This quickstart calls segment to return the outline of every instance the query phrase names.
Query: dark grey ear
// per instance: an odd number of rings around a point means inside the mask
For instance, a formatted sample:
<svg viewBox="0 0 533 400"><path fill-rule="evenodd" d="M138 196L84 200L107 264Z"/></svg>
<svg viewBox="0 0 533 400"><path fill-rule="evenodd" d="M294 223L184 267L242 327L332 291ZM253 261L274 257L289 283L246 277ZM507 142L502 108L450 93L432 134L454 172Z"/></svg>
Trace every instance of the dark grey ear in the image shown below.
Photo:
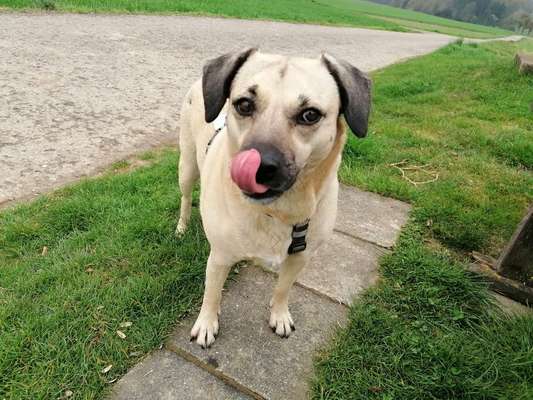
<svg viewBox="0 0 533 400"><path fill-rule="evenodd" d="M369 117L371 105L371 80L367 75L347 62L337 59L327 54L323 54L322 59L337 84L341 101L341 110L350 128L357 136L361 138L367 135Z"/></svg>
<svg viewBox="0 0 533 400"><path fill-rule="evenodd" d="M204 100L205 114L205 120L209 123L216 119L223 107L230 93L231 85L234 78L240 68L252 53L257 50L254 48L249 48L239 52L229 53L208 61L205 65L203 69L202 87Z"/></svg>

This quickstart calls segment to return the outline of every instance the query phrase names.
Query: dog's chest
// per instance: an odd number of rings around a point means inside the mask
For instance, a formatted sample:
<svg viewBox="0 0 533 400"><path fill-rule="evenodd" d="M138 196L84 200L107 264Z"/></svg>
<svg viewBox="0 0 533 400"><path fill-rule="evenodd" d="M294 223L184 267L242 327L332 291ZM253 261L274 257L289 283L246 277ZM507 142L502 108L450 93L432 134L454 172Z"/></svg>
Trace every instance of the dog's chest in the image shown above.
<svg viewBox="0 0 533 400"><path fill-rule="evenodd" d="M276 265L282 263L288 255L288 250L292 240L292 226L283 224L271 217L265 215L259 217L248 227L242 230L241 238L243 247L242 248L245 258L257 260L266 265Z"/></svg>

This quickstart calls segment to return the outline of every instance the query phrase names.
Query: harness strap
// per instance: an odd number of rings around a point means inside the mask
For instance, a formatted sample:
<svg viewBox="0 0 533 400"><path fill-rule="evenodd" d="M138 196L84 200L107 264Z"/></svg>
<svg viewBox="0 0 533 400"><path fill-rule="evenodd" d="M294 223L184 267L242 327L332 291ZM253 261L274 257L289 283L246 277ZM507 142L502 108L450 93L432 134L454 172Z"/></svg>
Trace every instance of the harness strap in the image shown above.
<svg viewBox="0 0 533 400"><path fill-rule="evenodd" d="M219 128L217 129L216 129L213 135L207 144L205 153L207 154L208 151L212 143L217 135L221 132L223 128Z"/></svg>
<svg viewBox="0 0 533 400"><path fill-rule="evenodd" d="M307 245L306 241L306 237L309 225L309 218L303 223L293 225L292 234L291 233L292 240L290 245L288 249L288 254L293 254L304 251Z"/></svg>
<svg viewBox="0 0 533 400"><path fill-rule="evenodd" d="M213 135L207 144L205 153L207 154L208 151L215 138L222 130L226 125L226 113L222 111L212 123L215 130Z"/></svg>

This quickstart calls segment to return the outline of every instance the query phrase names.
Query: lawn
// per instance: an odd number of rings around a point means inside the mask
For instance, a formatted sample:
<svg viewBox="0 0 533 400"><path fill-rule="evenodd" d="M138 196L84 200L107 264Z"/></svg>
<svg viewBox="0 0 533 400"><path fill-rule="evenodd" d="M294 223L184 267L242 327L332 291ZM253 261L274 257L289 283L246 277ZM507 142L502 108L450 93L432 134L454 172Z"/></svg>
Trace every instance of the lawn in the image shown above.
<svg viewBox="0 0 533 400"><path fill-rule="evenodd" d="M532 41L517 44L451 45L433 54L373 73L375 97L369 138L362 140L349 139L340 176L344 182L413 203L413 217L392 254L381 261L382 281L351 308L349 325L318 356L312 394L315 399L420 399L453 398L478 399L527 399L533 396L533 318L505 318L490 304L485 284L464 271L469 250L496 255L533 199L533 121L530 104L533 100L533 79L517 75L511 58L518 47L533 50ZM116 164L105 176L87 180L0 214L0 399L59 398L70 391L79 399L102 398L114 380L163 341L177 320L197 310L202 291L204 269L208 248L195 207L190 231L178 242L173 235L179 203L176 176L177 155L171 149L140 156L147 165L129 171L127 162ZM436 181L416 186L404 179L395 164L424 166L422 172L405 171L412 181Z"/></svg>
<svg viewBox="0 0 533 400"><path fill-rule="evenodd" d="M33 8L74 12L117 12L140 13L184 13L254 19L270 19L295 22L340 25L399 31L426 30L459 36L480 38L510 35L511 32L501 29L451 20L409 10L402 9L360 0L272 0L268 1L258 0L233 0L229 1L213 0L49 0L0 0L0 7L21 8Z"/></svg>

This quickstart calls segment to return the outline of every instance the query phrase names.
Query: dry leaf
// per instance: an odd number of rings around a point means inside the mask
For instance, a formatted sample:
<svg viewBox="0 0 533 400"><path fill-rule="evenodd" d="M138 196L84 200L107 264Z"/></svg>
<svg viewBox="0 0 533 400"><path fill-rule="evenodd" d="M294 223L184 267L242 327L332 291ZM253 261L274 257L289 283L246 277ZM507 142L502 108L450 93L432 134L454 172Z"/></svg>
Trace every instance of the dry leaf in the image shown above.
<svg viewBox="0 0 533 400"><path fill-rule="evenodd" d="M113 378L115 379L112 379L106 383L111 384L117 381L117 378Z"/></svg>
<svg viewBox="0 0 533 400"><path fill-rule="evenodd" d="M105 374L109 372L113 366L111 363L110 365L109 365L103 369L101 371L102 374Z"/></svg>
<svg viewBox="0 0 533 400"><path fill-rule="evenodd" d="M134 352L129 353L129 357L137 357L143 354L142 353L141 351L136 351Z"/></svg>
<svg viewBox="0 0 533 400"><path fill-rule="evenodd" d="M94 269L92 268L87 268L85 271L88 273L90 273L94 272Z"/></svg>
<svg viewBox="0 0 533 400"><path fill-rule="evenodd" d="M118 336L122 339L125 339L126 337L126 333L125 335L122 331L118 330L116 332Z"/></svg>
<svg viewBox="0 0 533 400"><path fill-rule="evenodd" d="M122 323L118 326L121 328L127 328L131 326L132 326L132 322L128 321Z"/></svg>
<svg viewBox="0 0 533 400"><path fill-rule="evenodd" d="M48 247L46 246L45 245L42 249L41 255L44 256L48 253Z"/></svg>

